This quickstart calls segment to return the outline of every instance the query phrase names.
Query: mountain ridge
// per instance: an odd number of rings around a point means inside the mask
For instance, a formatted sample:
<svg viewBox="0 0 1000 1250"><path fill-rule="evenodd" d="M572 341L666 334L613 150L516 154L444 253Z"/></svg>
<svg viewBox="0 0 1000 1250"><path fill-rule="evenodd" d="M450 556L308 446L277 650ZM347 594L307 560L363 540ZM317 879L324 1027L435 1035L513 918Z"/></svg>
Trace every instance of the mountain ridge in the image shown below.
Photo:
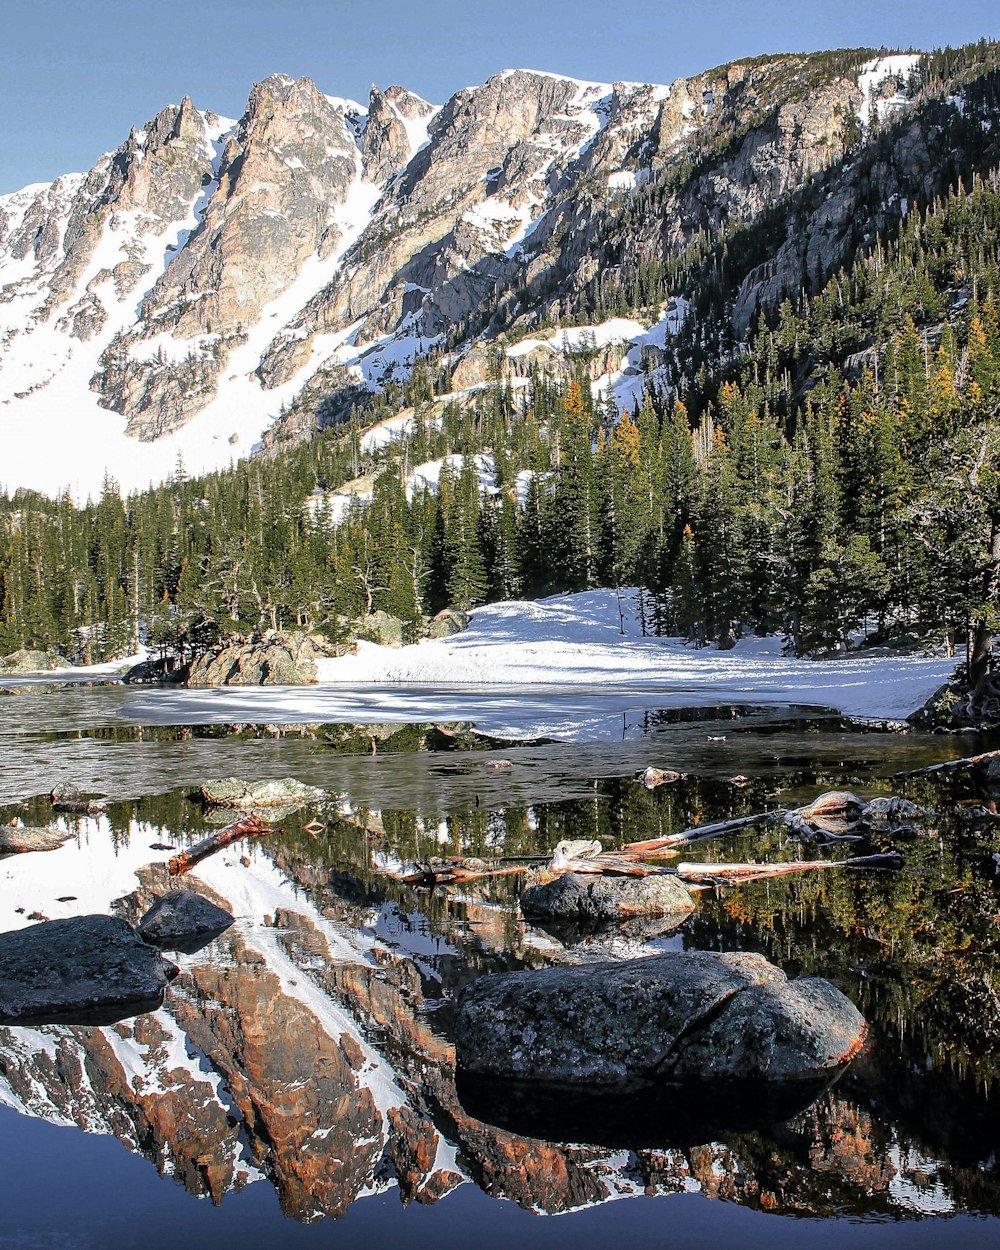
<svg viewBox="0 0 1000 1250"><path fill-rule="evenodd" d="M235 123L197 110L188 99L166 109L88 172L0 197L0 429L7 447L4 484L94 495L107 471L129 489L167 479L180 458L192 472L222 467L256 447L304 438L408 373L414 360L434 350L453 371L483 335L523 337L533 325L574 320L619 247L619 263L648 265L682 252L700 232L715 237L756 220L872 138L877 127L913 114L918 87L909 81L920 54L876 56L865 50L745 59L672 84L592 83L544 71L507 69L435 106L401 87L373 88L367 106L323 94L312 81L275 74L253 88L245 115ZM741 295L738 326L781 297L803 266L828 270L853 246L843 201L840 220L828 216L802 258L779 252ZM625 227L626 217L662 193L661 201Z"/></svg>

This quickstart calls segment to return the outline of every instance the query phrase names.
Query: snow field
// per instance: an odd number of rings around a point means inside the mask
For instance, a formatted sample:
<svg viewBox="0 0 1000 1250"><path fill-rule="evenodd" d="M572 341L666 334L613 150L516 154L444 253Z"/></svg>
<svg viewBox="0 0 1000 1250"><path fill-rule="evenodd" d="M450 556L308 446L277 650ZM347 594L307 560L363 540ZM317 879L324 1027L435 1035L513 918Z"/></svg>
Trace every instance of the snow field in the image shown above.
<svg viewBox="0 0 1000 1250"><path fill-rule="evenodd" d="M356 655L318 661L320 684L371 685L599 685L664 692L663 706L741 702L812 705L834 709L846 715L879 719L903 718L916 709L953 672L954 660L916 656L857 655L823 662L781 655L781 639L744 639L729 651L696 648L677 639L642 637L637 618L637 591L623 592L625 634L621 634L616 591L607 589L534 601L492 604L475 610L469 627L460 634L394 649L362 641Z"/></svg>

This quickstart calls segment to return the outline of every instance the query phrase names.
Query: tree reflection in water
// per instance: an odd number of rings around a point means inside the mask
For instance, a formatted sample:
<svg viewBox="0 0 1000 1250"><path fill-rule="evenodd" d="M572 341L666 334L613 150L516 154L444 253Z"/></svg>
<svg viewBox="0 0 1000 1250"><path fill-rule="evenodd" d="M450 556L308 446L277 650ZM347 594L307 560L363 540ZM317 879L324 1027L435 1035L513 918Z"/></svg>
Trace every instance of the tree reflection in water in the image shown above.
<svg viewBox="0 0 1000 1250"><path fill-rule="evenodd" d="M546 851L562 837L599 837L606 847L837 788L887 791L862 764L777 767L741 783L699 774L650 793L628 778L593 778L585 798L514 806L366 809L343 794L321 811L292 813L267 842L231 846L190 873L190 884L234 911L238 924L199 952L177 957L181 970L162 1010L111 1026L0 1030L0 1097L32 1115L117 1136L191 1191L214 1199L266 1177L288 1215L302 1222L344 1214L358 1199L395 1187L404 1203L433 1204L466 1180L535 1212L567 1212L628 1195L694 1192L778 1214L877 1218L964 1212L1000 1216L996 1091L1000 1050L996 833L972 831L959 817L963 783L909 782L906 794L939 813L929 828L896 841L906 868L894 874L829 873L765 881L701 898L697 912L674 934L640 925L623 934L548 934L518 918L516 879L476 882L460 890L416 891L386 877L379 869L439 854L524 856ZM873 1026L869 1048L832 1087L773 1092L754 1101L729 1090L666 1092L638 1107L598 1098L552 1098L456 1083L449 1033L450 1003L465 983L484 972L666 949L759 949L791 975L827 975L856 1001ZM106 821L78 820L79 841L56 853L78 856L83 881L104 839L111 855L196 840L207 823L183 790L114 805ZM697 848L706 859L793 859L804 852L783 830L748 832ZM118 909L132 920L168 885L162 852L139 871L140 887ZM22 901L18 865L8 862L0 896L4 922ZM29 824L49 818L44 800L17 808ZM302 829L312 814L326 827L319 834Z"/></svg>

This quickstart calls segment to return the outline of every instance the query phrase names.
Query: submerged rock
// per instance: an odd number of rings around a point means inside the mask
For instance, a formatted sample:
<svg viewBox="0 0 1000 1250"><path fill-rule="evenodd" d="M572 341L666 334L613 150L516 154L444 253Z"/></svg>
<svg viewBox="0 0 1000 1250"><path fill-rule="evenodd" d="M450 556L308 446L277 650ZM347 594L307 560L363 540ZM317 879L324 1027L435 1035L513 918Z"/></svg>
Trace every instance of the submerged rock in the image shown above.
<svg viewBox="0 0 1000 1250"><path fill-rule="evenodd" d="M650 766L635 774L635 779L641 782L647 789L651 790L661 785L675 782L681 779L682 774L674 770L660 769Z"/></svg>
<svg viewBox="0 0 1000 1250"><path fill-rule="evenodd" d="M653 875L642 877L583 875L569 873L525 890L520 899L521 911L526 918L584 923L592 923L643 916L662 916L685 915L694 910L694 903L690 893L678 879L671 875Z"/></svg>
<svg viewBox="0 0 1000 1250"><path fill-rule="evenodd" d="M19 931L0 934L0 1023L85 1023L109 1022L159 1007L168 979L168 967L161 955L122 920L101 914L43 922Z"/></svg>
<svg viewBox="0 0 1000 1250"><path fill-rule="evenodd" d="M61 783L54 787L50 793L50 800L54 810L74 814L91 815L103 813L107 810L108 802L105 798L84 794L72 783Z"/></svg>
<svg viewBox="0 0 1000 1250"><path fill-rule="evenodd" d="M248 782L235 778L224 778L204 783L199 790L202 801L211 806L239 809L296 807L310 801L319 801L325 797L324 791L300 782L293 778Z"/></svg>
<svg viewBox="0 0 1000 1250"><path fill-rule="evenodd" d="M45 828L35 828L13 825L0 827L0 855L23 853L38 851L49 851L57 849L74 836L70 831Z"/></svg>
<svg viewBox="0 0 1000 1250"><path fill-rule="evenodd" d="M230 927L234 922L233 915L196 892L185 889L177 889L169 892L155 901L140 919L137 930L145 940L163 948L192 952Z"/></svg>
<svg viewBox="0 0 1000 1250"><path fill-rule="evenodd" d="M476 1075L525 1081L622 1087L723 1078L782 1080L820 1077L848 1061L862 1046L868 1026L853 1004L829 982L812 978L789 981L782 971L755 953L674 952L652 958L482 977L466 989L459 1002L454 1026L458 1065Z"/></svg>

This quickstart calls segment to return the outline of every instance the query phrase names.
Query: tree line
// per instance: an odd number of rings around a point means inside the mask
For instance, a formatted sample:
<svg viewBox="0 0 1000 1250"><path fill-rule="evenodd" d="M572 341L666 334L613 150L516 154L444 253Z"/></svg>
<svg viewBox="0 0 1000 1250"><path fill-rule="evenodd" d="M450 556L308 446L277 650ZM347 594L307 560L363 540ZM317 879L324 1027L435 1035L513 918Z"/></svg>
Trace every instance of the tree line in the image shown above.
<svg viewBox="0 0 1000 1250"><path fill-rule="evenodd" d="M404 391L305 444L195 479L179 468L164 486L123 497L109 478L99 500L82 506L21 491L0 500L0 652L31 645L88 661L128 653L139 644L197 646L221 634L296 627L341 635L352 620L382 610L402 619L414 636L422 619L444 607L608 585L639 585L644 628L724 645L745 631L782 632L800 653L849 646L860 634L943 638L983 650L1000 618L1000 180L994 174L908 212L896 233L817 289L756 322L742 351L705 359L697 315L649 366L651 377L643 404L623 411L591 391L587 352L569 358L561 377L537 368L516 387L496 351L491 384L470 398L438 396L447 381L439 363L418 369ZM411 403L409 429L382 447L365 440L362 427L394 404ZM430 485L413 469L435 464Z"/></svg>

